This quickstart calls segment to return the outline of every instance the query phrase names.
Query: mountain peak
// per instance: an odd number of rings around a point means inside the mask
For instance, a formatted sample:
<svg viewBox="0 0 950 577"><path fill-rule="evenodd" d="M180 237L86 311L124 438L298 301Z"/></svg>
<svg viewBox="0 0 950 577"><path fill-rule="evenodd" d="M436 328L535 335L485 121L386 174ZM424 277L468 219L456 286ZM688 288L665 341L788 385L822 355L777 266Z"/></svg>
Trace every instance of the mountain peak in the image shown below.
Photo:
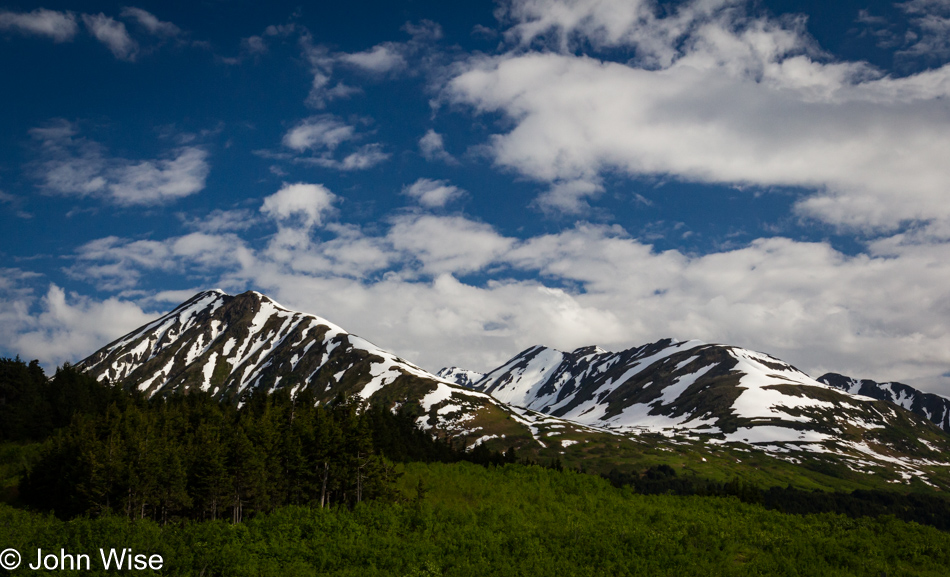
<svg viewBox="0 0 950 577"><path fill-rule="evenodd" d="M138 389L148 396L205 391L222 400L238 402L251 390L305 392L317 402L328 402L340 395L355 396L389 408L405 406L417 414L421 425L475 444L491 441L496 448L538 446L550 451L570 450L587 456L589 447L568 448L596 437L608 447L624 436L634 443L654 443L662 437L669 447L702 443L707 451L722 445L740 445L780 459L800 459L826 453L856 471L885 467L899 471L900 478L925 477L926 467L946 465L938 461L949 446L945 435L930 422L900 407L942 418L945 427L949 409L915 391L898 383L879 384L826 374L820 382L775 357L739 347L664 339L615 353L590 345L567 353L542 346L529 347L487 375L451 366L434 375L315 315L288 310L255 290L231 296L218 289L200 292L164 316L116 340L78 364L93 376Z"/></svg>
<svg viewBox="0 0 950 577"><path fill-rule="evenodd" d="M479 381L486 376L485 374L457 367L446 367L439 370L436 374L439 378L460 386L471 388Z"/></svg>
<svg viewBox="0 0 950 577"><path fill-rule="evenodd" d="M940 395L924 392L902 383L896 382L885 382L881 383L868 379L858 379L835 373L827 373L818 378L818 381L840 390L853 394L890 402L902 407L934 423L945 431L950 432L950 398Z"/></svg>

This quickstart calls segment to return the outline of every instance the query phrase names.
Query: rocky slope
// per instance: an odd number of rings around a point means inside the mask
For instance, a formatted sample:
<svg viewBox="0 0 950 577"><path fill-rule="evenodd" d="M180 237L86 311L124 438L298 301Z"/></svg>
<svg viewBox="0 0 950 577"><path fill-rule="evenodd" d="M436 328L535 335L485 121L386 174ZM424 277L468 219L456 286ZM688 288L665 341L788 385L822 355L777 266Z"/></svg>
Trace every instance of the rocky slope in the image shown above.
<svg viewBox="0 0 950 577"><path fill-rule="evenodd" d="M818 381L849 393L873 398L890 402L921 416L941 427L945 431L950 432L950 398L940 395L924 392L902 383L896 382L885 382L881 383L866 379L859 380L836 373L827 373L818 378Z"/></svg>
<svg viewBox="0 0 950 577"><path fill-rule="evenodd" d="M764 483L800 478L799 471L809 467L820 477L873 473L888 481L929 480L947 468L943 456L950 454L950 438L930 421L890 402L865 396L867 391L819 382L776 358L741 348L669 339L615 353L589 346L567 353L539 346L527 349L487 375L454 367L432 374L317 316L287 309L255 291L232 296L219 291L204 291L153 322L118 339L79 363L93 376L139 390L149 396L204 391L224 401L237 402L253 390L307 392L318 402L329 402L339 395L356 395L374 404L414 411L420 425L442 435L502 451L513 445L539 459L561 458L576 465L601 470L624 464L665 462L692 463L700 475L733 475L733 466L756 454L761 461L743 470L759 475L762 468L771 470Z"/></svg>
<svg viewBox="0 0 950 577"><path fill-rule="evenodd" d="M474 384L486 376L482 373L456 367L446 367L435 373L440 378L461 386L471 388Z"/></svg>
<svg viewBox="0 0 950 577"><path fill-rule="evenodd" d="M903 477L923 475L924 468L941 464L950 447L947 437L927 420L890 403L817 381L788 364L768 355L736 347L668 339L615 353L589 346L567 353L544 347L531 347L471 385L474 390L487 393L504 402L588 426L627 435L659 433L675 439L697 439L709 444L743 443L775 456L825 452L842 458L853 470L864 470L888 464L898 467Z"/></svg>
<svg viewBox="0 0 950 577"><path fill-rule="evenodd" d="M249 292L233 296L215 290L199 293L163 317L126 335L77 364L99 380L106 379L151 396L200 390L226 401L238 402L244 393L257 389L272 391L286 388L292 395L305 390L324 403L340 395L357 395L368 401L392 407L406 405L420 414L419 424L471 443L491 441L499 450L510 445L529 446L535 443L529 427L533 420L483 394L442 379L317 316L290 310L259 293Z"/></svg>

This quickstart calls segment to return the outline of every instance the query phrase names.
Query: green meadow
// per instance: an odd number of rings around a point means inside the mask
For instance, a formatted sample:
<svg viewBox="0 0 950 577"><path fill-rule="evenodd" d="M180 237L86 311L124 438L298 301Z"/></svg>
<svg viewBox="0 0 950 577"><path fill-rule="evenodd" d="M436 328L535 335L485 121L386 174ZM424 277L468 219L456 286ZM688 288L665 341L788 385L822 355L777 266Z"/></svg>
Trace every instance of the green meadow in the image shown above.
<svg viewBox="0 0 950 577"><path fill-rule="evenodd" d="M111 516L79 517L69 521L0 504L0 546L16 548L35 559L35 550L96 553L99 548L125 547L137 553L160 554L166 562L160 574L207 576L279 575L390 576L567 576L852 575L857 576L946 575L950 560L950 534L887 516L852 519L838 514L788 515L730 498L638 494L628 487L618 488L593 475L514 464L488 467L462 462L399 465L398 493L393 499L362 502L352 508L285 507L256 515L237 525L221 520L160 523ZM13 575L33 573L20 568Z"/></svg>

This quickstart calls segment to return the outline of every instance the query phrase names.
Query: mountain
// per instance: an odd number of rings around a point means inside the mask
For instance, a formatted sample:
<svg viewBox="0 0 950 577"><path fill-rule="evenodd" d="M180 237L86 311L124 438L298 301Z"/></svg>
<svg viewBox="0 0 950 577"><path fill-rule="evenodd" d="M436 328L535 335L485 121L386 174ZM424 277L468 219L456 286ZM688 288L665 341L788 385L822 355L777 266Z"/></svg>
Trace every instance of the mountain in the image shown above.
<svg viewBox="0 0 950 577"><path fill-rule="evenodd" d="M940 395L924 392L902 383L896 382L888 382L880 383L866 379L859 380L836 373L827 373L818 378L818 381L846 392L891 402L927 419L940 427L945 431L950 432L950 398Z"/></svg>
<svg viewBox="0 0 950 577"><path fill-rule="evenodd" d="M201 292L162 317L114 341L76 364L98 380L106 379L140 391L149 397L201 390L225 401L238 402L247 391L287 389L291 395L307 390L319 402L329 402L339 395L356 395L368 401L394 408L404 405L418 414L420 425L469 443L486 443L501 451L511 445L530 448L535 442L530 427L534 420L528 412L514 410L485 394L464 388L431 374L318 316L290 310L253 290L233 297L218 290Z"/></svg>
<svg viewBox="0 0 950 577"><path fill-rule="evenodd" d="M591 346L565 352L539 346L529 348L472 384L472 389L489 394L498 400L587 426L624 435L662 434L675 439L696 439L710 445L740 443L780 458L797 459L802 454L823 453L836 456L854 471L896 466L905 480L909 476L926 476L926 468L941 465L950 446L947 437L927 420L887 402L819 382L785 362L765 354L730 346L667 339L615 353Z"/></svg>
<svg viewBox="0 0 950 577"><path fill-rule="evenodd" d="M234 296L215 290L199 293L169 313L107 345L77 364L93 376L154 397L202 390L225 402L239 403L252 391L306 393L318 403L353 394L375 405L410 411L422 427L470 446L484 444L495 451L515 447L526 457L604 472L616 467L630 471L665 463L705 477L728 480L737 475L761 484L789 483L816 488L879 486L887 482L931 483L950 489L950 467L942 456L950 453L950 438L933 423L897 405L817 381L776 358L737 347L667 339L616 353L589 346L567 353L540 346L529 348L487 375L454 367L433 374L318 316L291 310L254 291Z"/></svg>
<svg viewBox="0 0 950 577"><path fill-rule="evenodd" d="M471 388L477 382L486 376L482 373L455 367L446 367L436 373L437 377L460 386Z"/></svg>

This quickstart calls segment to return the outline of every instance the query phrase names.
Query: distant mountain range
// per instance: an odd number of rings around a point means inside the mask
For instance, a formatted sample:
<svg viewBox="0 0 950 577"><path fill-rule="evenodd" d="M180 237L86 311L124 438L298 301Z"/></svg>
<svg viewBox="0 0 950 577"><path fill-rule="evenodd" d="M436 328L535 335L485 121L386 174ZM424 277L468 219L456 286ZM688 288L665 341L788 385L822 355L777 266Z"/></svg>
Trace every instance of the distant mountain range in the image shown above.
<svg viewBox="0 0 950 577"><path fill-rule="evenodd" d="M860 380L835 373L827 373L817 379L821 382L852 394L865 396L890 402L921 416L936 424L945 431L950 432L950 398L940 395L924 392L902 383L896 382L888 382L880 383L866 379Z"/></svg>
<svg viewBox="0 0 950 577"><path fill-rule="evenodd" d="M421 426L471 445L484 443L501 451L511 445L532 454L608 466L661 449L707 464L707 458L738 462L748 450L782 463L831 462L841 476L876 472L891 481L937 482L947 470L950 439L938 425L946 430L950 400L896 383L877 383L828 374L816 380L775 357L737 347L667 339L615 353L591 346L566 353L541 346L531 347L485 375L453 366L432 374L315 315L292 311L253 291L234 296L216 290L199 293L163 317L120 338L78 363L95 377L140 390L148 396L200 390L234 403L252 390L306 392L317 402L329 402L339 395L357 395L371 403L414 411Z"/></svg>

